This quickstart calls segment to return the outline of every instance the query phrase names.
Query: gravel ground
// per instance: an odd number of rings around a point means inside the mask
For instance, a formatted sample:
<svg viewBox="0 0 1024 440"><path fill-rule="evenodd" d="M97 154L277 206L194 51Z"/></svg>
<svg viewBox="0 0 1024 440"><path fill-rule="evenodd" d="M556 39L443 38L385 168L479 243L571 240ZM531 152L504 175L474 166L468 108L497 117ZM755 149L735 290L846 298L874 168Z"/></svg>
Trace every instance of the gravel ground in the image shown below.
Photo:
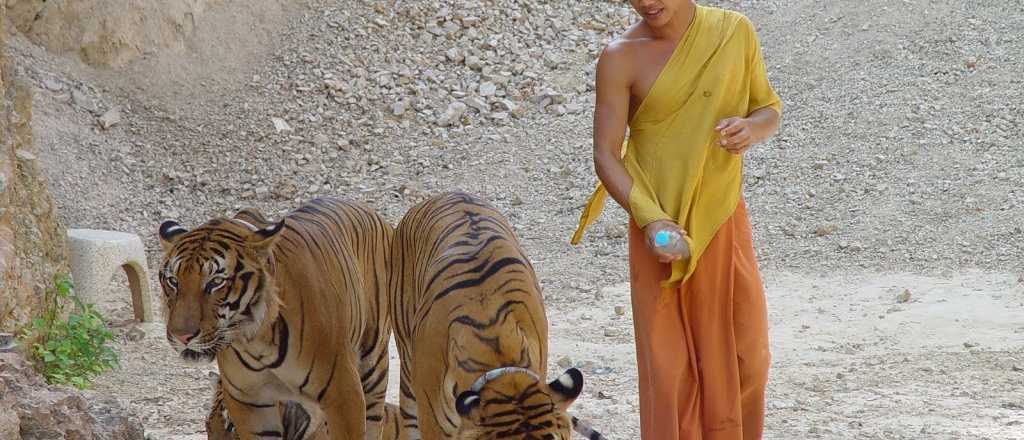
<svg viewBox="0 0 1024 440"><path fill-rule="evenodd" d="M510 216L540 274L552 323L552 364L581 364L590 384L577 409L614 438L638 438L625 265L625 215L610 208L577 248L567 243L582 205L595 182L590 157L593 63L600 48L633 19L623 1L448 0L405 2L311 0L252 23L253 38L240 40L229 62L203 52L219 42L200 33L190 45L197 54L155 54L122 72L97 71L51 56L16 38L12 56L38 88L34 123L38 142L60 212L69 226L124 230L142 234L157 261L155 227L167 217L191 224L250 205L277 215L316 195L340 195L370 202L393 221L426 194L460 188L485 196ZM786 108L780 135L748 152L746 194L768 291L775 362L770 390L767 438L1024 438L1024 323L1019 318L1024 307L1024 154L1021 133L1024 128L1024 4L1017 0L979 2L762 0L702 2L745 12L758 26L770 74ZM123 343L124 368L100 383L146 415L147 428L159 437L199 433L207 389L204 369L182 368L170 355L158 326L145 326L146 339ZM108 129L99 128L97 118L117 106L121 122ZM908 288L914 299L902 304L894 298Z"/></svg>

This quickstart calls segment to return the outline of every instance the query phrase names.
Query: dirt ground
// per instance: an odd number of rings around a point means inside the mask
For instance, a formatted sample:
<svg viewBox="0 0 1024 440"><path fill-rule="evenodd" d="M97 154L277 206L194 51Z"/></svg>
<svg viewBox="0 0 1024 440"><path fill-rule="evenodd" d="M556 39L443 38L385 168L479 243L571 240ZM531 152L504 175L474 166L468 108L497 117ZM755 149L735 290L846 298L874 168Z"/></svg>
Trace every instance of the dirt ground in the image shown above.
<svg viewBox="0 0 1024 440"><path fill-rule="evenodd" d="M780 135L748 153L745 191L768 298L773 361L768 396L766 439L1024 439L1024 98L1024 5L1018 0L975 2L906 0L882 1L749 0L701 2L740 10L757 23L771 77L786 106ZM588 385L572 409L612 439L639 439L623 211L610 208L577 248L567 243L594 180L590 156L590 83L595 53L622 28L615 17L629 17L625 2L585 1L571 4L518 0L431 2L454 9L478 3L474 13L496 17L493 32L530 27L525 59L538 52L536 81L558 90L567 103L531 109L519 119L472 111L453 127L437 125L449 99L472 97L479 84L518 70L497 53L481 70L460 65L456 77L426 82L405 116L396 116L392 85L377 68L427 77L445 66L404 64L423 55L430 64L456 58L428 45L460 45L462 40L418 38L419 27L382 34L374 26L434 16L410 2L358 0L355 8L324 0L311 0L247 27L260 36L230 51L207 49L229 35L197 36L184 60L144 59L122 72L97 71L47 54L16 38L14 56L37 88L34 127L60 213L68 226L123 230L141 234L150 248L150 265L158 261L155 227L167 217L191 224L250 205L275 216L315 195L342 195L371 203L393 220L425 194L463 188L484 196L509 215L541 277L551 329L551 372L573 365L582 369ZM206 375L216 367L184 365L168 348L161 323L143 324L141 340L129 324L117 327L122 368L101 378L96 391L114 394L140 414L152 439L201 438L210 392ZM95 117L75 96L45 85L56 79L101 107L122 106L124 121L109 132L96 128ZM130 316L123 280L114 280L110 303L101 304L115 323ZM350 76L358 87L346 95L309 84ZM568 28L590 30L567 49L558 39ZM276 133L270 117L286 118L295 131ZM379 96L360 92L383 85ZM211 14L229 20L239 12Z"/></svg>
<svg viewBox="0 0 1024 440"><path fill-rule="evenodd" d="M1021 439L1024 432L1024 353L1020 350L1024 339L1024 286L1016 276L973 271L942 277L902 274L812 275L769 270L765 275L769 306L773 360L768 396L766 439L816 438L827 439ZM627 283L577 295L571 303L548 304L551 322L550 371L560 371L570 364L583 370L588 385L572 411L590 420L611 439L639 438L638 406ZM144 422L153 438L204 439L202 424L210 391L206 376L217 368L186 365L166 349L162 323L141 325L147 337L136 342L125 339L121 347L123 369L102 379L97 390L118 394L144 416ZM397 368L391 374L389 398L397 402ZM392 363L398 363L397 353L392 352Z"/></svg>

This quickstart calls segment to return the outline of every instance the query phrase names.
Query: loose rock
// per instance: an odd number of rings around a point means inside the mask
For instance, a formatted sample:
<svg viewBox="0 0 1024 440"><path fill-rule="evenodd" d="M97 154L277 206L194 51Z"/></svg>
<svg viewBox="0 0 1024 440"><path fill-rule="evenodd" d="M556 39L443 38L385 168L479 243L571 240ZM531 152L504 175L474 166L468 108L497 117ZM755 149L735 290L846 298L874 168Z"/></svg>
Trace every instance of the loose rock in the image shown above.
<svg viewBox="0 0 1024 440"><path fill-rule="evenodd" d="M465 104L456 101L450 104L442 115L437 119L437 124L443 126L448 126L455 125L463 115L464 115L468 108Z"/></svg>
<svg viewBox="0 0 1024 440"><path fill-rule="evenodd" d="M272 117L271 119L275 129L277 133L289 133L294 132L293 128L283 119L278 117Z"/></svg>
<svg viewBox="0 0 1024 440"><path fill-rule="evenodd" d="M121 122L121 114L120 107L113 107L103 114L98 120L100 126L105 130L107 130Z"/></svg>
<svg viewBox="0 0 1024 440"><path fill-rule="evenodd" d="M904 289L902 292L897 295L896 300L897 303L906 303L910 301L911 297L911 293L908 289Z"/></svg>

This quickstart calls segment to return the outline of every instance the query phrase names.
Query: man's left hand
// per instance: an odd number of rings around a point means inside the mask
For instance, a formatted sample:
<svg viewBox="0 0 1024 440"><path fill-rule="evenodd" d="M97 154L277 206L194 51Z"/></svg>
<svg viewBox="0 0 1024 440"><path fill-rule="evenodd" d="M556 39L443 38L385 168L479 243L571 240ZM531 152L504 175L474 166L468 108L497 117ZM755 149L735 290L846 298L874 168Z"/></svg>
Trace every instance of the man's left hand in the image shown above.
<svg viewBox="0 0 1024 440"><path fill-rule="evenodd" d="M731 153L736 154L742 154L751 147L754 142L749 120L745 118L735 117L722 120L714 129L719 132L719 144L725 149Z"/></svg>

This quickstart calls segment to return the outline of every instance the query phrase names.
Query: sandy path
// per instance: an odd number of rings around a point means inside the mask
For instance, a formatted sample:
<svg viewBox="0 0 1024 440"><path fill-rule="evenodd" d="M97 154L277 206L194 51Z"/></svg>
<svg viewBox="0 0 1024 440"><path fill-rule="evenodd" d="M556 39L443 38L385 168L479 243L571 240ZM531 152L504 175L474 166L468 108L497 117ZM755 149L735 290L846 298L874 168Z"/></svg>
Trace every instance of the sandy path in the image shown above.
<svg viewBox="0 0 1024 440"><path fill-rule="evenodd" d="M947 277L927 277L909 274L812 276L785 272L766 272L765 279L769 301L773 364L769 389L766 438L884 439L1024 439L1024 293L1024 287L1015 275L974 272ZM551 375L569 363L583 369L587 382L584 396L574 405L574 412L589 419L612 439L638 439L638 410L628 286L618 284L568 306L548 307L551 324ZM123 371L103 378L97 389L118 395L143 412L154 438L202 437L202 423L210 394L205 377L215 367L187 365L174 359L163 340L162 324L145 325L146 340L122 344ZM161 380L152 380L155 364L180 365L173 372L160 371ZM392 370L389 399L397 403L397 367ZM902 304L897 297L909 288L910 298ZM622 306L624 315L616 315L616 306Z"/></svg>

